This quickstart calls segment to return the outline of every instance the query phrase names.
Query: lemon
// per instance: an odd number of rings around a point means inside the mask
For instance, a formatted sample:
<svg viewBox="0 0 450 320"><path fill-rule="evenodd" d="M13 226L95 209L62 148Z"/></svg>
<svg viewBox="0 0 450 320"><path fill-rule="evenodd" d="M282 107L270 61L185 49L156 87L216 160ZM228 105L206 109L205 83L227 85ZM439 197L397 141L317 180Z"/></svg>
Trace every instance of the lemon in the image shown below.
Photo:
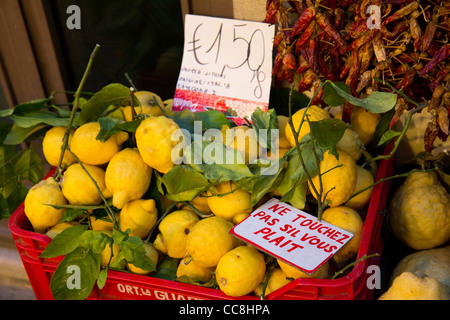
<svg viewBox="0 0 450 320"><path fill-rule="evenodd" d="M32 187L28 192L24 201L24 210L25 214L32 225L35 232L40 233L45 233L49 227L50 228L56 225L61 219L65 209L58 209L51 206L52 205L66 205L67 201L63 194L57 181L52 177L41 181Z"/></svg>
<svg viewBox="0 0 450 320"><path fill-rule="evenodd" d="M219 216L231 222L237 223L249 215L252 211L252 207L250 207L251 198L251 194L240 188L238 188L236 184L230 181L226 181L214 186L214 195L209 190L208 193L207 202L210 209L214 215Z"/></svg>
<svg viewBox="0 0 450 320"><path fill-rule="evenodd" d="M426 277L422 278L417 276L410 272L404 272L395 278L392 284L387 291L380 296L378 300L450 300L450 297L444 285L435 279L430 277Z"/></svg>
<svg viewBox="0 0 450 320"><path fill-rule="evenodd" d="M163 254L168 254L168 251L166 246L162 238L162 234L160 233L158 233L153 243L153 245L157 250Z"/></svg>
<svg viewBox="0 0 450 320"><path fill-rule="evenodd" d="M196 196L193 200L189 201L189 204L199 211L204 215L208 215L212 213L207 201L206 192L205 194ZM193 211L193 209L188 206L181 203L180 204L179 208L185 210L189 210Z"/></svg>
<svg viewBox="0 0 450 320"><path fill-rule="evenodd" d="M356 132L357 132L361 140L364 145L368 145L373 139L376 128L381 118L381 114L372 113L365 109L361 107L357 106L352 106L352 109L350 119L351 128ZM342 110L336 114L336 118L342 119Z"/></svg>
<svg viewBox="0 0 450 320"><path fill-rule="evenodd" d="M370 171L360 166L356 166L357 171L357 175L356 184L353 194L355 194L358 192L367 188L370 188L355 196L350 198L344 205L360 211L370 200L373 188L374 187L369 187L374 184L374 177Z"/></svg>
<svg viewBox="0 0 450 320"><path fill-rule="evenodd" d="M179 138L182 138L179 126L171 119L164 117L155 117L151 116L141 122L135 133L137 147L145 163L152 168L162 173L166 173L172 169L181 156L180 152L173 151L176 146L180 143L180 150L184 145L184 139L180 141ZM172 139L172 134L179 134L176 139Z"/></svg>
<svg viewBox="0 0 450 320"><path fill-rule="evenodd" d="M404 272L410 272L420 277L430 277L435 279L444 284L450 293L450 246L431 249L427 249L414 252L404 257L395 267L391 276L391 281Z"/></svg>
<svg viewBox="0 0 450 320"><path fill-rule="evenodd" d="M151 230L155 226L158 217L158 213L153 199L138 199L127 202L120 212L119 223L122 231L127 231L125 230L130 229L130 236L134 236L138 237L142 239L148 236Z"/></svg>
<svg viewBox="0 0 450 320"><path fill-rule="evenodd" d="M169 214L163 219L159 225L159 228L161 236L161 240L167 250L167 255L173 258L185 258L187 247L187 240L192 231L193 227L199 222L199 218L197 214L187 210L178 210Z"/></svg>
<svg viewBox="0 0 450 320"><path fill-rule="evenodd" d="M231 250L221 257L217 265L215 273L217 282L221 291L225 293L226 295L236 297L242 296L254 291L263 280L266 269L264 255L251 245L244 245L243 246L239 246Z"/></svg>
<svg viewBox="0 0 450 320"><path fill-rule="evenodd" d="M199 281L205 283L209 281L212 277L213 273L213 268L205 267L200 266L193 261L184 261L187 259L182 259L177 268L177 272L176 274L178 278L185 276L194 281Z"/></svg>
<svg viewBox="0 0 450 320"><path fill-rule="evenodd" d="M270 274L270 277L267 283L267 285L265 289L265 296L266 296L291 282L292 280L287 277L280 267L275 267ZM254 292L257 297L260 297L263 289L264 282L267 276L267 272L262 282L254 291Z"/></svg>
<svg viewBox="0 0 450 320"><path fill-rule="evenodd" d="M102 202L102 198L95 185L96 184L105 198L109 198L111 195L110 191L106 189L105 180L105 172L102 168L92 165L76 163L72 165L65 171L61 181L62 189L63 194L70 204L77 205L98 205ZM85 172L85 168L89 173L89 175ZM96 182L92 181L91 176Z"/></svg>
<svg viewBox="0 0 450 320"><path fill-rule="evenodd" d="M304 136L310 132L310 127L307 118L311 121L319 121L325 119L330 118L330 114L325 110L315 105L311 105L308 109L304 108L299 110L292 115L292 120L294 128L297 131L303 118L304 120L298 134L298 141L300 141ZM289 124L285 128L285 134L286 138L289 142L291 147L295 147L295 141L294 134Z"/></svg>
<svg viewBox="0 0 450 320"><path fill-rule="evenodd" d="M78 158L83 163L94 165L102 165L108 163L115 154L121 149L121 145L129 138L128 133L123 131L116 133L104 142L97 140L97 136L100 131L100 124L97 122L90 122L85 124L84 124L75 130L71 142L71 150Z"/></svg>
<svg viewBox="0 0 450 320"><path fill-rule="evenodd" d="M286 126L289 126L288 121L289 123L289 117L283 115L277 115L278 123L279 136L278 141L278 148L281 149L291 149L291 145L289 141L286 136Z"/></svg>
<svg viewBox="0 0 450 320"><path fill-rule="evenodd" d="M435 172L428 172L423 171L410 173L403 184L395 191L390 203L390 218L389 222L392 230L395 236L408 246L417 250L430 249L441 245L447 242L450 238L450 196L438 180Z"/></svg>
<svg viewBox="0 0 450 320"><path fill-rule="evenodd" d="M70 222L63 222L59 223L52 227L45 233L49 238L54 239L56 235L60 234L60 233L68 228L79 225L79 223L77 222L72 221Z"/></svg>
<svg viewBox="0 0 450 320"><path fill-rule="evenodd" d="M339 160L332 154L328 150L324 153L323 158L319 165L321 176L323 189L322 196L322 201L326 200L329 202L329 206L333 207L338 206L346 202L350 197L352 195L356 185L357 176L355 160L345 151L337 149ZM312 178L312 183L319 193L320 188L319 175ZM317 199L317 196L312 187L311 183L308 181L309 190L313 196Z"/></svg>
<svg viewBox="0 0 450 320"><path fill-rule="evenodd" d="M138 91L134 93L134 94L141 104L141 106L135 106L134 109L137 116L142 114L156 116L162 116L163 114L160 108L164 108L164 104L160 97L156 94L152 92L148 91ZM122 107L122 111L124 120L128 122L133 120L133 116L131 106Z"/></svg>
<svg viewBox="0 0 450 320"><path fill-rule="evenodd" d="M255 130L247 126L236 126L231 129L232 139L231 143L228 146L235 149L239 152L247 165L256 162L256 160L260 158L263 150L259 143L257 139ZM231 137L226 137L227 139L231 139Z"/></svg>
<svg viewBox="0 0 450 320"><path fill-rule="evenodd" d="M90 214L89 218L90 220L91 230L97 231L106 230L112 230L114 226L113 222L110 218L109 216L98 218ZM119 222L119 213L115 213L115 220Z"/></svg>
<svg viewBox="0 0 450 320"><path fill-rule="evenodd" d="M146 256L154 263L155 267L157 266L159 258L159 254L152 244L147 243L143 243L144 248L146 253ZM133 265L132 263L127 263L127 267L130 271L134 273L143 275L147 275L151 274L151 271L142 269Z"/></svg>
<svg viewBox="0 0 450 320"><path fill-rule="evenodd" d="M363 150L364 145L358 134L352 129L351 128L347 128L344 132L343 136L340 140L336 145L336 147L349 153L355 161L358 161L361 157L363 153L364 149Z"/></svg>
<svg viewBox="0 0 450 320"><path fill-rule="evenodd" d="M112 246L109 240L104 249L100 254L101 258L101 267L104 268L111 263L116 259L120 251L120 247L115 243L113 241ZM112 231L110 230L101 230L100 232L112 237Z"/></svg>
<svg viewBox="0 0 450 320"><path fill-rule="evenodd" d="M278 264L281 269L287 278L291 279L306 278L310 278L325 279L330 277L330 266L328 261L326 261L323 265L319 267L317 271L310 275L296 268L285 262L278 259L277 260Z"/></svg>
<svg viewBox="0 0 450 320"><path fill-rule="evenodd" d="M127 202L139 199L144 195L150 186L152 174L152 170L143 160L140 154L136 148L125 148L114 155L108 164L105 173L105 183L108 190L112 192L113 204L117 209L122 209Z"/></svg>
<svg viewBox="0 0 450 320"><path fill-rule="evenodd" d="M57 166L59 162L61 153L61 149L63 144L63 139L66 131L66 127L56 126L47 131L43 139L42 144L42 148L44 156L48 163L53 166ZM62 161L62 165L69 166L77 161L69 151L65 151L64 156ZM69 134L69 138L68 145L70 146L71 139L75 130L73 128Z"/></svg>
<svg viewBox="0 0 450 320"><path fill-rule="evenodd" d="M164 105L164 107L166 115L170 117L171 116L176 112L172 110L173 103L173 99L167 99L163 101Z"/></svg>
<svg viewBox="0 0 450 320"><path fill-rule="evenodd" d="M338 267L342 267L346 262L355 257L359 249L363 228L363 222L361 217L358 212L351 208L342 206L326 209L322 214L322 220L323 220L335 226L352 233L353 237L342 247L334 254L332 258Z"/></svg>
<svg viewBox="0 0 450 320"><path fill-rule="evenodd" d="M188 255L192 258L194 262L203 267L212 267L216 266L222 256L229 251L237 246L240 242L228 231L233 227L233 223L228 221L221 217L217 216L202 219L195 224L187 235L186 244L186 250Z"/></svg>

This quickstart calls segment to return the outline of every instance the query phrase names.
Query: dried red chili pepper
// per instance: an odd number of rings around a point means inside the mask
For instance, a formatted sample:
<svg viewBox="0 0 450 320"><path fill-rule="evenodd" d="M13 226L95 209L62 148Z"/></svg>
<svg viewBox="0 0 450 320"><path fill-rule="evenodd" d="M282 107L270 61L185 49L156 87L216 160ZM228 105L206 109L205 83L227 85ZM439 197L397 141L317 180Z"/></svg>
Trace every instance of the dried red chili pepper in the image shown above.
<svg viewBox="0 0 450 320"><path fill-rule="evenodd" d="M434 109L435 109L441 104L441 100L444 94L447 90L443 85L439 85L433 92L433 93L428 106L428 110L429 112Z"/></svg>
<svg viewBox="0 0 450 320"><path fill-rule="evenodd" d="M441 131L447 136L449 135L449 114L447 109L443 106L439 106L436 110L437 120L437 122Z"/></svg>
<svg viewBox="0 0 450 320"><path fill-rule="evenodd" d="M445 77L446 75L450 73L450 63L449 63L435 75L434 79L430 84L429 86L432 90L436 88Z"/></svg>
<svg viewBox="0 0 450 320"><path fill-rule="evenodd" d="M315 8L313 7L309 7L305 9L292 28L290 35L291 38L297 35L303 31L310 23L314 18L316 14Z"/></svg>
<svg viewBox="0 0 450 320"><path fill-rule="evenodd" d="M358 58L360 62L360 73L362 73L366 71L369 67L372 60L373 54L374 52L373 47L371 42L369 42L360 47L360 48L358 52Z"/></svg>
<svg viewBox="0 0 450 320"><path fill-rule="evenodd" d="M264 20L262 21L268 23L273 24L277 23L277 14L280 4L280 0L268 0L266 4L266 15Z"/></svg>
<svg viewBox="0 0 450 320"><path fill-rule="evenodd" d="M395 87L396 89L400 89L403 88L404 90L410 87L412 84L414 80L416 73L417 72L413 69L409 70L408 70L403 77L403 78Z"/></svg>
<svg viewBox="0 0 450 320"><path fill-rule="evenodd" d="M294 70L292 69L297 69L297 65L295 57L292 53L287 53L283 58L282 63L289 69Z"/></svg>
<svg viewBox="0 0 450 320"><path fill-rule="evenodd" d="M386 51L384 46L384 42L383 41L380 33L378 33L376 37L375 36L372 42L374 53L378 62L381 62L386 61L387 57Z"/></svg>
<svg viewBox="0 0 450 320"><path fill-rule="evenodd" d="M382 25L386 25L398 19L406 17L406 16L414 11L419 8L419 4L416 0L404 6L398 10L392 15L390 16L382 22Z"/></svg>
<svg viewBox="0 0 450 320"><path fill-rule="evenodd" d="M399 96L397 100L396 104L394 108L396 110L391 120L389 125L389 129L392 129L393 127L397 122L404 111L408 109L408 104L404 97L400 96Z"/></svg>
<svg viewBox="0 0 450 320"><path fill-rule="evenodd" d="M310 22L310 23L299 38L296 40L295 49L295 53L298 54L301 52L301 47L309 40L315 29L316 23L314 20Z"/></svg>
<svg viewBox="0 0 450 320"><path fill-rule="evenodd" d="M315 18L315 19L321 28L323 30L340 46L345 49L347 46L347 44L343 39L339 33L334 27L326 18L321 12L317 12Z"/></svg>
<svg viewBox="0 0 450 320"><path fill-rule="evenodd" d="M334 74L332 73L330 68L320 54L317 57L317 63L319 72L327 79L328 79L331 81L337 81L337 80Z"/></svg>
<svg viewBox="0 0 450 320"><path fill-rule="evenodd" d="M351 56L350 58L349 56L345 62L345 63L340 71L339 78L339 79L343 79L348 73L352 64Z"/></svg>
<svg viewBox="0 0 450 320"><path fill-rule="evenodd" d="M351 52L355 51L358 48L364 44L368 42L374 38L378 32L378 29L368 29L364 34L355 40L349 45L347 50Z"/></svg>
<svg viewBox="0 0 450 320"><path fill-rule="evenodd" d="M414 51L416 51L419 49L422 33L421 29L416 19L415 18L411 18L410 21L410 31L411 35L414 40Z"/></svg>
<svg viewBox="0 0 450 320"><path fill-rule="evenodd" d="M430 152L433 150L434 141L435 141L438 136L439 132L439 127L437 123L437 119L433 118L428 124L425 130L424 137L424 143L425 151Z"/></svg>
<svg viewBox="0 0 450 320"><path fill-rule="evenodd" d="M356 83L358 79L359 71L359 67L358 54L356 50L351 52L351 57L352 63L350 68L349 73L345 82L350 88L351 93L354 95L356 94Z"/></svg>
<svg viewBox="0 0 450 320"><path fill-rule="evenodd" d="M299 84L298 88L298 92L303 92L311 88L311 87L313 83L317 77L315 73L310 69L306 70L302 75L302 79Z"/></svg>
<svg viewBox="0 0 450 320"><path fill-rule="evenodd" d="M298 68L296 72L298 74L302 73L308 69L309 69L309 65L306 60L302 55L300 55L298 61Z"/></svg>
<svg viewBox="0 0 450 320"><path fill-rule="evenodd" d="M447 58L450 54L450 44L447 44L442 47L441 48L424 67L421 71L420 73L420 77L422 77L436 67L439 63Z"/></svg>
<svg viewBox="0 0 450 320"><path fill-rule="evenodd" d="M360 78L360 80L356 88L356 92L359 93L371 82L372 78L372 70L368 70L364 72L363 73Z"/></svg>
<svg viewBox="0 0 450 320"><path fill-rule="evenodd" d="M427 52L429 48L432 41L435 35L437 28L438 25L437 20L437 14L435 13L432 18L428 23L425 30L420 47L421 52Z"/></svg>

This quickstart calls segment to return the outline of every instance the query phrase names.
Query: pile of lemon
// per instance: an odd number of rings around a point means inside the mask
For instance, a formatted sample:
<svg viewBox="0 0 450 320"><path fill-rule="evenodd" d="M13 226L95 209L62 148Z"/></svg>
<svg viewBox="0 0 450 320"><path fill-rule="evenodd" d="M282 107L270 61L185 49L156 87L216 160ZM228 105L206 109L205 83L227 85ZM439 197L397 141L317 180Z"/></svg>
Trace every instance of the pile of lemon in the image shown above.
<svg viewBox="0 0 450 320"><path fill-rule="evenodd" d="M175 121L165 116L158 107L150 106L148 101L155 97L160 100L156 94L147 92L136 92L142 106L134 110L136 114L145 114L145 118L140 124L133 136L124 131L116 133L104 142L96 139L101 127L98 122L89 122L72 130L62 163L65 168L59 180L51 177L34 186L29 192L25 201L25 213L36 232L45 233L53 238L58 232L76 223L59 223L65 209L57 206L65 205L96 206L108 200L117 211L114 219L89 217L89 225L91 229L111 234L116 222L122 231L129 230L131 236L136 236L144 240L147 256L157 265L165 255L180 260L177 272L177 278L186 277L197 283L207 283L213 279L224 293L229 296L260 295L264 286L266 295L300 277L331 278L334 268L343 266L357 255L363 228L363 219L358 211L364 208L369 201L374 178L372 172L356 164L365 147L372 139L379 116L364 112L363 116L369 116L362 126L355 119L353 128L348 128L337 146L340 160L327 152L320 163L320 171L325 173L320 184L316 176L309 185L311 195L321 185L330 207L323 212L322 219L353 233L354 237L312 276L304 273L281 261L276 261L275 267L268 268L270 257L250 245L244 243L228 233L232 227L250 214L254 208L250 207L251 195L230 181L217 184L211 190L202 192L187 205L177 205L173 211L162 217L153 199L143 198L151 183L153 169L163 175L175 167L171 157L173 149L177 143L171 140L172 133L179 128ZM43 153L48 162L55 167L59 162L63 137L66 131L65 127L54 127L47 132L43 142ZM278 116L280 126L279 157L287 150L295 146L294 136L287 122L287 117ZM307 115L312 122L331 117L326 110L311 105ZM118 247L114 246L114 250L106 249L102 255L103 267L117 254ZM306 109L302 109L293 116L294 127L298 127ZM133 115L130 107L122 107L124 119L129 121ZM151 274L128 263L128 271L141 274ZM310 131L306 121L300 130L299 139ZM128 147L126 142L135 138L135 147ZM161 195L162 208L167 208L167 200ZM241 151L247 160L251 157L244 147ZM355 197L351 196L364 189L368 189ZM149 238L154 229L155 237Z"/></svg>

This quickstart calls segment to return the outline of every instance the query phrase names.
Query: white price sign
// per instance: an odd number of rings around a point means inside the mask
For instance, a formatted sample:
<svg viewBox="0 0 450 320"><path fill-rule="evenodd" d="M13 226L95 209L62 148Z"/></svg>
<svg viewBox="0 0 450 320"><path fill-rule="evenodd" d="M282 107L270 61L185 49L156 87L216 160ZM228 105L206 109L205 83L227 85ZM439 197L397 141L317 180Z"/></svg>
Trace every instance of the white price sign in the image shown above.
<svg viewBox="0 0 450 320"><path fill-rule="evenodd" d="M279 259L306 273L311 275L316 271L343 246L353 237L353 234L324 221L320 221L314 216L293 207L276 199L272 199L256 210L248 217L231 229L230 233L278 259Z"/></svg>
<svg viewBox="0 0 450 320"><path fill-rule="evenodd" d="M259 107L266 112L268 108L271 80L273 41L275 26L266 23L192 15L186 15L185 22L185 38L183 58L172 107L174 111L189 109L195 112L214 109L224 112L231 109L232 119L242 123L245 116L249 119L254 110Z"/></svg>

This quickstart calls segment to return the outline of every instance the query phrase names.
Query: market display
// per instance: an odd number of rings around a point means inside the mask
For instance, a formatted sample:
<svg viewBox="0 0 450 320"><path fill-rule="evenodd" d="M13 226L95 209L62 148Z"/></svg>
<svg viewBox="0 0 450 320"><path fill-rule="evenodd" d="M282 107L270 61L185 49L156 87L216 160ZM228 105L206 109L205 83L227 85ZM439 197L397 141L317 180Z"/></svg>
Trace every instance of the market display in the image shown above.
<svg viewBox="0 0 450 320"><path fill-rule="evenodd" d="M30 224L30 231L49 238L38 259L57 259L58 265L50 281L51 295L56 299L85 299L108 284L110 271L170 281L219 291L222 298L269 299L278 295L295 299L297 279L322 279L332 284L351 274L352 269L366 261L378 266L382 248L372 244L382 242L380 234L372 234L367 221L375 225L373 215L383 214L395 237L415 253L404 258L394 270L388 286L379 299L449 299L450 194L442 180L446 175L435 163L390 176L378 176L380 164L391 161L408 126L397 132L393 127L402 114L410 118L417 112L430 112L430 121L424 135L424 150L431 153L435 139L446 140L449 133L449 8L447 2L409 1L269 1L265 22L277 24L273 74L275 88L289 87L289 115L277 115L277 106L270 106L267 112L255 109L245 125L236 125L225 113L215 110L193 112L188 109L176 112L171 109L172 100L162 100L156 93L116 83L107 84L97 92L82 96L82 81L67 109L54 106L51 97L22 104L0 114L14 122L5 135L3 145L18 145L42 136L41 152L52 169L46 178L27 176L34 184L26 194L21 210ZM308 274L232 235L229 231L271 198L275 198L352 234L352 238L313 274ZM81 291L68 288L67 267L80 263ZM374 198L372 192L378 184L398 178L402 184L388 196L385 189ZM378 29L367 23L371 15L367 8L371 5L379 6L382 19ZM308 92L308 103L294 111L291 102L292 95ZM390 202L382 212L368 212L371 201L383 203L387 198ZM194 122L201 120L203 131L214 135L198 137L192 132ZM277 132L274 146L260 131ZM369 237L371 247L362 249L362 237ZM87 68L86 77L95 57L96 47ZM327 299L322 295L311 299Z"/></svg>

